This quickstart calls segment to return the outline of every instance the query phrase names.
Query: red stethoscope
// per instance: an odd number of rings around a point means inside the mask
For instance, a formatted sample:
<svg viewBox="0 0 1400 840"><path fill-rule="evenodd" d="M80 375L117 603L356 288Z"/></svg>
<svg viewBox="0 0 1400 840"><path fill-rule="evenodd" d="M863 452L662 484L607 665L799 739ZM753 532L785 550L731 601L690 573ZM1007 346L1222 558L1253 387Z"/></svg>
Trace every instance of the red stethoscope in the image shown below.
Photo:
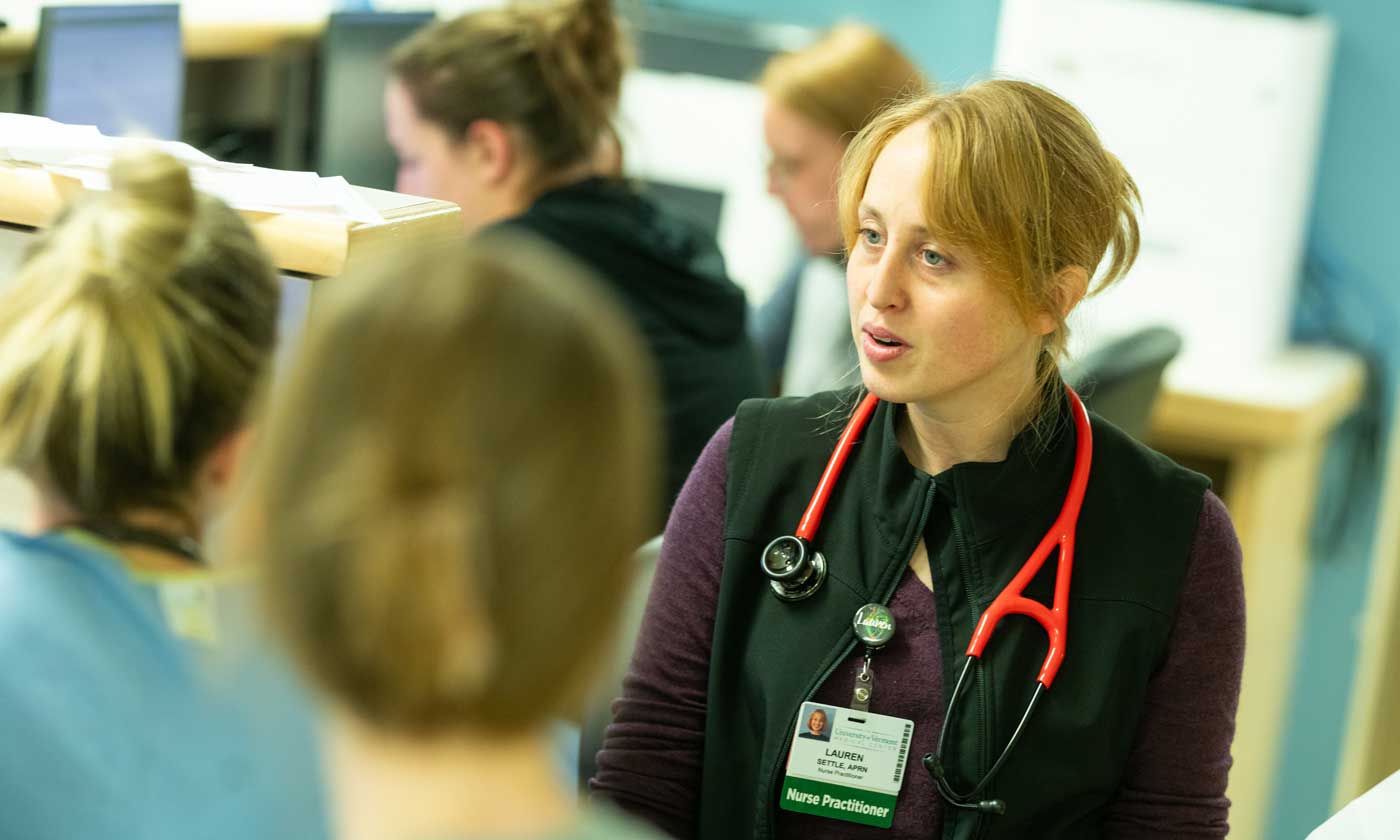
<svg viewBox="0 0 1400 840"><path fill-rule="evenodd" d="M1064 660L1067 628L1068 602L1077 523L1089 477L1092 458L1092 435L1087 411L1077 393L1065 387L1076 431L1076 455L1070 483L1059 515L1022 568L980 616L967 649L965 662L956 684L939 735L937 751L924 756L923 763L933 777L940 793L953 806L989 813L1004 814L1006 804L1000 800L981 800L981 794L1016 744L1043 693L1050 688ZM948 780L942 761L945 739L974 662L979 663L999 621L1010 614L1026 615L1039 623L1048 635L1048 651L1037 678L1036 689L1010 740L987 774L967 793L957 792ZM761 566L778 598L794 602L810 596L820 587L826 576L827 560L811 546L829 498L850 453L880 400L872 393L862 400L840 437L794 535L781 536L771 542L762 553ZM1025 597L1025 590L1057 547L1060 552L1052 606Z"/></svg>

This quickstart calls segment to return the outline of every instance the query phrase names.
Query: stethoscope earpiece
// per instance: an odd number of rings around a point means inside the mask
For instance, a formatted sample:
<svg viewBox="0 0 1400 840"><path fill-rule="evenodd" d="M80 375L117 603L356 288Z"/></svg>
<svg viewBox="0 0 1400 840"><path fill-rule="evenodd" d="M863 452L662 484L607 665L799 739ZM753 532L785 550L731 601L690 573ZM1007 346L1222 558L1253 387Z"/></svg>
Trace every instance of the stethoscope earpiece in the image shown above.
<svg viewBox="0 0 1400 840"><path fill-rule="evenodd" d="M813 550L808 542L794 535L785 535L774 539L764 550L761 557L761 567L777 597L785 601L797 601L805 599L817 591L824 581L827 569L826 561L822 554Z"/></svg>

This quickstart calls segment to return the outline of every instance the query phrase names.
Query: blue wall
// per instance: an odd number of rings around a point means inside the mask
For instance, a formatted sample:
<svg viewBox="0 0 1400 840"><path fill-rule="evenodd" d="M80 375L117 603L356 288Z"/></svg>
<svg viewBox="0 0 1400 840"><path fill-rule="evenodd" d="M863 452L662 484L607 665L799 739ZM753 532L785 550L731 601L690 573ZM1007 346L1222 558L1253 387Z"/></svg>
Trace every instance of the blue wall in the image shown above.
<svg viewBox="0 0 1400 840"><path fill-rule="evenodd" d="M1398 230L1395 198L1400 195L1400 170L1395 161L1395 135L1400 129L1400 55L1395 40L1400 31L1400 4L1370 0L1313 0L1308 5L1333 17L1339 36L1310 236L1310 267L1296 319L1301 334L1326 335L1371 355L1376 368L1375 425L1384 431L1391 427L1400 372L1400 253L1394 245ZM1354 474L1342 445L1356 440L1338 442L1323 488L1323 504L1344 511L1346 525L1339 540L1320 532L1298 660L1308 667L1295 686L1290 725L1283 752L1287 759L1276 789L1271 837L1298 837L1328 814L1356 661L1356 633L1367 592L1378 489L1374 480Z"/></svg>
<svg viewBox="0 0 1400 840"><path fill-rule="evenodd" d="M1343 427L1326 465L1316 546L1317 561L1309 589L1298 661L1308 666L1296 685L1269 837L1300 838L1328 816L1355 663L1355 631L1365 600L1378 489L1374 467L1384 459L1374 447L1375 431L1389 429L1400 368L1400 217L1394 205L1400 190L1396 137L1400 132L1400 4L1391 0L1307 0L1289 4L1329 14L1338 24L1339 40L1310 237L1309 259L1295 322L1299 338L1334 341L1357 348L1372 358L1377 376L1372 413ZM735 16L823 27L844 18L861 18L889 33L942 82L961 82L989 72L1000 2L996 0L885 0L858 3L835 0L680 0L666 5ZM1241 6L1268 4L1222 1Z"/></svg>
<svg viewBox="0 0 1400 840"><path fill-rule="evenodd" d="M653 5L702 11L731 16L825 28L843 19L858 19L880 28L941 82L960 82L988 71L993 54L1000 1L991 0L842 0L651 0Z"/></svg>

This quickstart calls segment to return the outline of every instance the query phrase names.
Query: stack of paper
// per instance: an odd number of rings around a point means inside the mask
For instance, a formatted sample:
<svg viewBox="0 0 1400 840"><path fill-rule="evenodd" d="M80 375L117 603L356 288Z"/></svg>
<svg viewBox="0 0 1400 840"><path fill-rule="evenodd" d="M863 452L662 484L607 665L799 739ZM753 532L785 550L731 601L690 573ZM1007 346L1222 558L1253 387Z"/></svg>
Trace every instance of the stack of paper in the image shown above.
<svg viewBox="0 0 1400 840"><path fill-rule="evenodd" d="M110 188L107 172L114 158L133 149L156 148L171 155L189 166L195 188L221 199L238 210L336 217L350 223L381 223L384 218L352 189L343 177L322 177L315 173L274 170L247 165L221 162L186 144L170 141L107 137L92 126L65 125L42 117L0 113L0 160L36 166L52 173L78 180L88 190L106 190Z"/></svg>

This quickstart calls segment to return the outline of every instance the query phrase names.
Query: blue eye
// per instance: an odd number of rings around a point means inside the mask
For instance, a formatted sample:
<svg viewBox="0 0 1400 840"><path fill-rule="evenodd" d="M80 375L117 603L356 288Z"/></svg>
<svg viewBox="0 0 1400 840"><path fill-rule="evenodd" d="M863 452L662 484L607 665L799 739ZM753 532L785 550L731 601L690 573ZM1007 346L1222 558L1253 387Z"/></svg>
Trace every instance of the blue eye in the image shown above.
<svg viewBox="0 0 1400 840"><path fill-rule="evenodd" d="M883 243L883 236L878 232L869 228L862 228L858 234L865 244L872 246L877 246Z"/></svg>
<svg viewBox="0 0 1400 840"><path fill-rule="evenodd" d="M940 267L946 263L946 259L939 253L930 249L923 249L920 255L925 264L931 267Z"/></svg>

